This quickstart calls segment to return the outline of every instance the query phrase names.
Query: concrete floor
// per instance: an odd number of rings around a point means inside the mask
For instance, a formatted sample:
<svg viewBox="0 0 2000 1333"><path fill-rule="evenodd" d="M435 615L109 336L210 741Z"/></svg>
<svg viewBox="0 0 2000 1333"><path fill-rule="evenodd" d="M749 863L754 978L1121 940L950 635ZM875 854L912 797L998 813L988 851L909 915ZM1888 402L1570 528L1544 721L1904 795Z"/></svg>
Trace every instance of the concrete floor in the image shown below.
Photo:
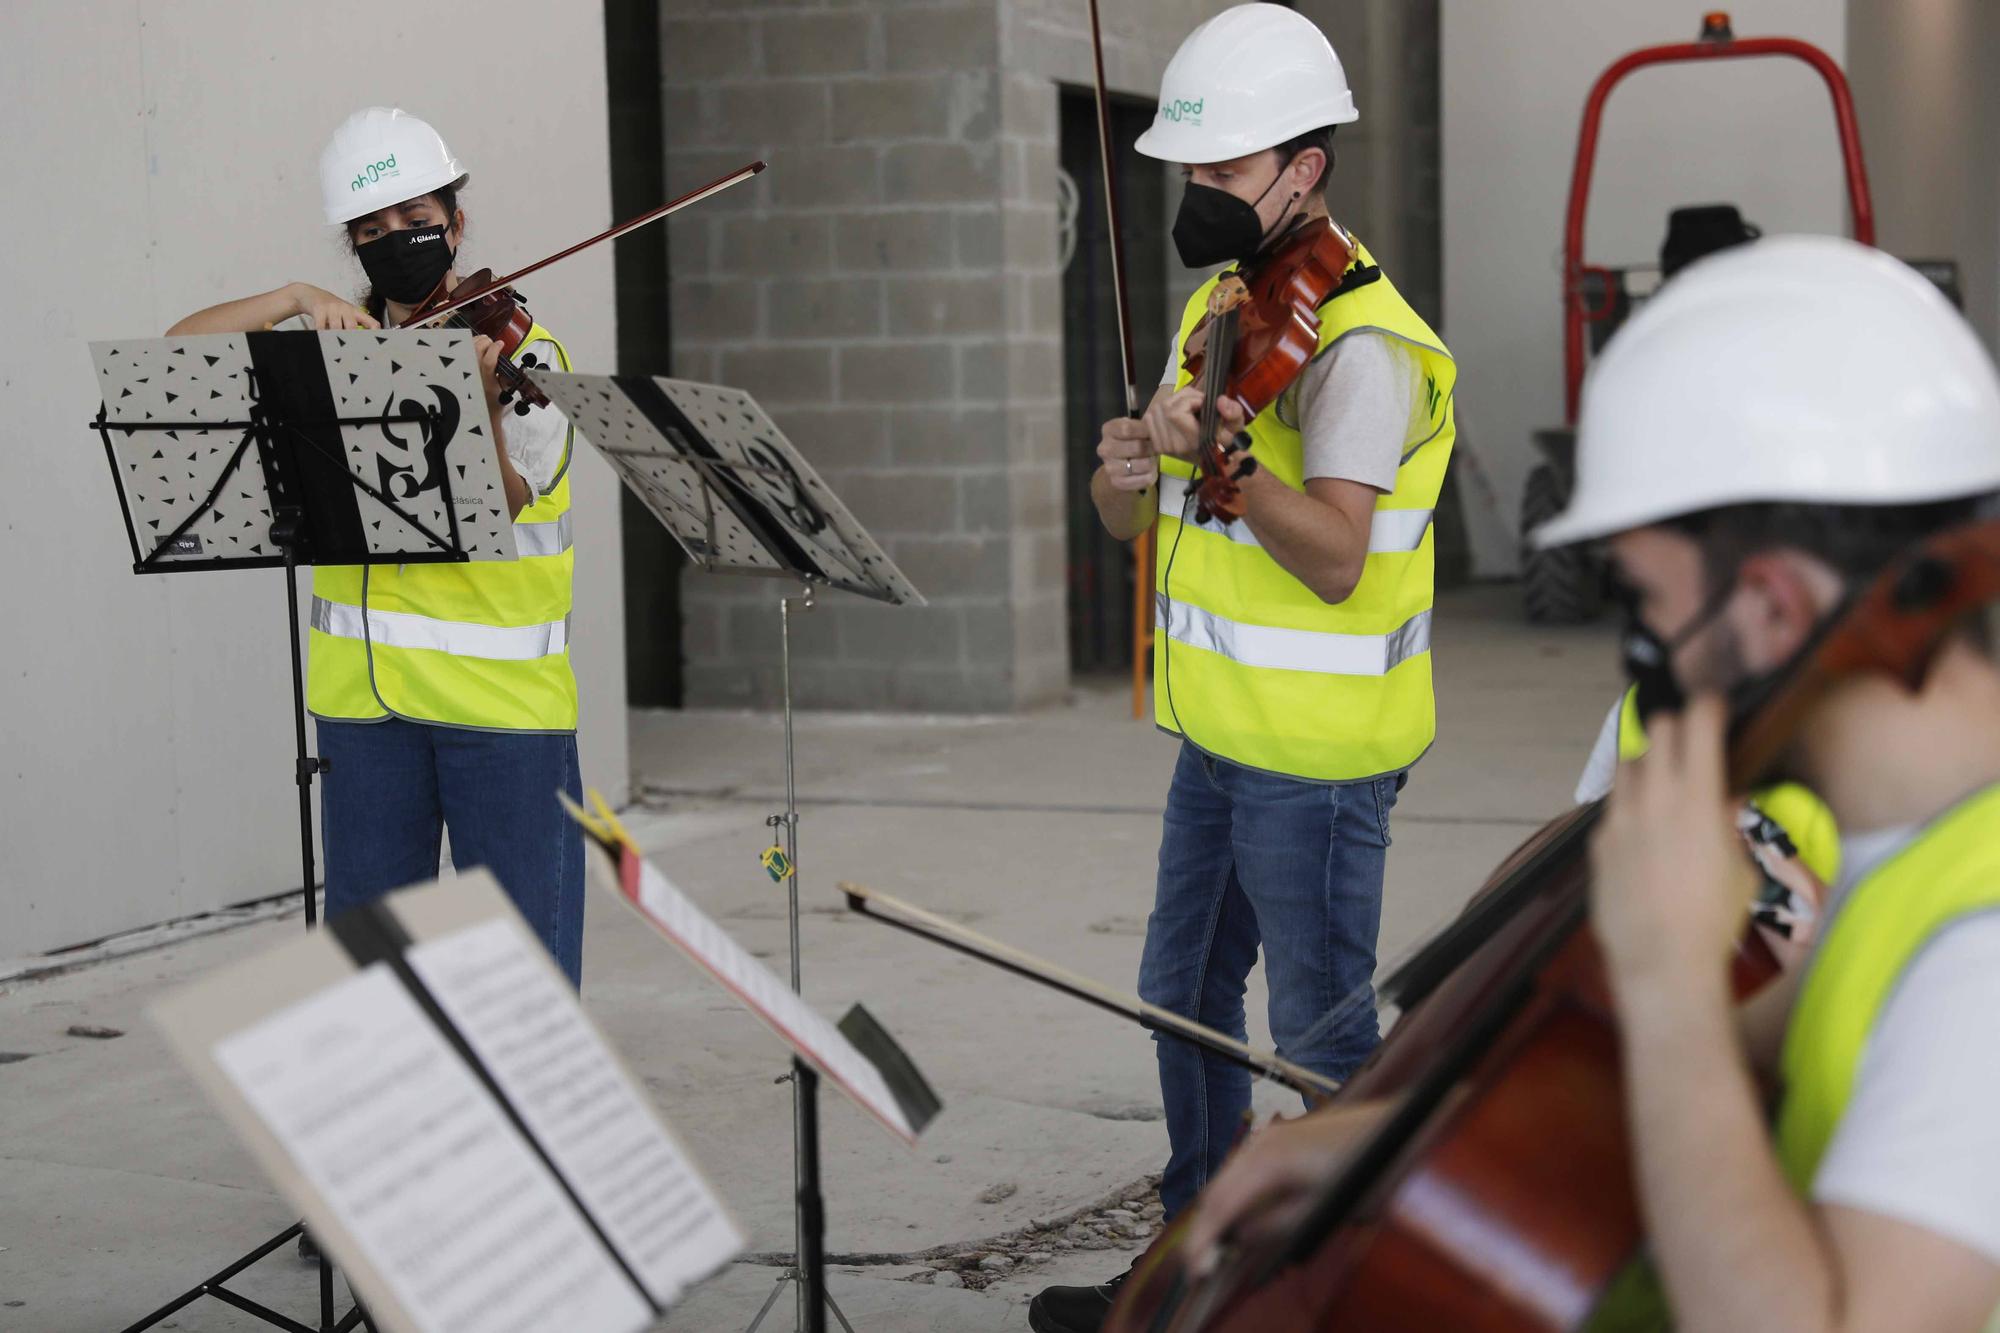
<svg viewBox="0 0 2000 1333"><path fill-rule="evenodd" d="M803 716L798 728L805 989L831 1015L860 999L905 1044L947 1105L914 1153L831 1094L822 1115L829 1242L835 1296L860 1331L1023 1329L1023 1303L1042 1284L1109 1277L1141 1242L1097 1210L1142 1198L1165 1153L1150 1042L1112 1017L846 913L831 885L857 878L1125 989L1133 986L1173 742L1128 717L1123 691L1094 685L1049 711L1005 719ZM120 1327L286 1225L290 1215L166 1055L142 1010L164 988L299 929L295 914L0 990L0 1052L29 1057L0 1065L0 1330L97 1330ZM1381 955L1387 967L1443 922L1509 848L1563 805L1617 681L1608 634L1529 632L1509 588L1482 588L1443 598L1436 631L1442 739L1416 771L1395 814ZM783 1052L755 1021L610 901L591 902L587 924L585 999L747 1228L752 1256L695 1290L663 1327L703 1331L746 1327L791 1248L789 1096ZM784 899L756 863L782 790L782 733L775 717L707 713L637 714L632 748L644 799L629 821L658 864L754 950L784 967ZM307 1271L285 1252L238 1282L242 1289L303 1319L313 1302ZM230 1331L262 1326L209 1300L180 1312L169 1328ZM65 1035L78 1022L123 1030L110 1041ZM766 1328L790 1326L790 1291Z"/></svg>

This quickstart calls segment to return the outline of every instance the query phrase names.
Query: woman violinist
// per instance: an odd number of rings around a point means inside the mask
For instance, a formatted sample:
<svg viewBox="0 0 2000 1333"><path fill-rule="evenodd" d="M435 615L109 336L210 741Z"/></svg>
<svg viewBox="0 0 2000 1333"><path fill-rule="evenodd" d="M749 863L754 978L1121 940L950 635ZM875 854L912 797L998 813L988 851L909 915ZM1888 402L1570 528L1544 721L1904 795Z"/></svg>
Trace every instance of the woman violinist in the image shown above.
<svg viewBox="0 0 2000 1333"><path fill-rule="evenodd" d="M519 558L510 562L318 567L312 599L308 699L327 769L322 803L328 916L436 874L444 829L459 867L485 866L495 874L574 984L580 978L583 874L581 836L552 795L558 789L580 797L576 687L567 645L573 559L568 478L573 432L555 408L542 405L522 414L501 410L497 371L503 347L484 336L474 338ZM181 319L169 335L260 330L294 317L315 329L375 329L401 325L434 290L456 286L455 258L467 226L458 197L467 175L435 129L400 109L373 107L354 113L335 132L319 162L326 221L341 227L371 286L358 305L304 282L213 307ZM512 354L517 364L568 368L567 355L552 334L535 324Z"/></svg>

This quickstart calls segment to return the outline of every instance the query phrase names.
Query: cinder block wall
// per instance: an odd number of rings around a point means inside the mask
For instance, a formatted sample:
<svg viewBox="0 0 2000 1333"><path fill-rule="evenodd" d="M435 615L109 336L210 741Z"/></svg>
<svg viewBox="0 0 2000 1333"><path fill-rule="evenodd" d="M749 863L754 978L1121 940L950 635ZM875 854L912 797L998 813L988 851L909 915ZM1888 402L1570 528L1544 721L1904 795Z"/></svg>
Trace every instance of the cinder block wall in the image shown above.
<svg viewBox="0 0 2000 1333"><path fill-rule="evenodd" d="M924 610L881 607L838 593L793 623L795 695L806 706L1006 711L1046 702L1067 687L1062 459L1062 427L1061 301L1055 196L1058 83L1090 83L1086 3L1068 0L662 0L668 174L677 185L692 185L754 156L771 161L763 177L670 223L674 357L677 374L739 385L753 392L931 600ZM786 585L688 572L684 591L688 702L767 706L778 698L778 595ZM1106 0L1107 73L1114 88L1150 99L1167 57L1217 0Z"/></svg>

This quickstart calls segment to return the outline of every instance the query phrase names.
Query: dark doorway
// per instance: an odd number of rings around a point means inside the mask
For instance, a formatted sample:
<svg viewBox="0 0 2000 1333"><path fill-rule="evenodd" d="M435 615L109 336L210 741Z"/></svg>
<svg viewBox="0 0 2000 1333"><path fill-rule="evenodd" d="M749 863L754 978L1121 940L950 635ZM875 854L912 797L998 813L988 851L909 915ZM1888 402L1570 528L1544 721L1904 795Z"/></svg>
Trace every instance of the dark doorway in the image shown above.
<svg viewBox="0 0 2000 1333"><path fill-rule="evenodd" d="M667 198L659 8L658 0L605 0L612 211L616 218L635 216ZM628 705L677 708L682 702L680 571L685 558L677 544L630 492L621 488ZM620 374L661 375L671 373L667 227L654 225L613 242L617 325L617 366Z"/></svg>
<svg viewBox="0 0 2000 1333"><path fill-rule="evenodd" d="M1064 89L1060 106L1060 165L1077 189L1076 245L1063 274L1064 373L1068 550L1068 613L1073 672L1119 671L1129 665L1133 630L1133 565L1131 547L1112 539L1098 522L1089 491L1102 424L1125 410L1095 97L1089 90ZM1136 152L1130 145L1152 123L1153 103L1113 99L1111 118L1138 386L1142 408L1158 382L1169 351L1170 295L1167 290L1167 167Z"/></svg>

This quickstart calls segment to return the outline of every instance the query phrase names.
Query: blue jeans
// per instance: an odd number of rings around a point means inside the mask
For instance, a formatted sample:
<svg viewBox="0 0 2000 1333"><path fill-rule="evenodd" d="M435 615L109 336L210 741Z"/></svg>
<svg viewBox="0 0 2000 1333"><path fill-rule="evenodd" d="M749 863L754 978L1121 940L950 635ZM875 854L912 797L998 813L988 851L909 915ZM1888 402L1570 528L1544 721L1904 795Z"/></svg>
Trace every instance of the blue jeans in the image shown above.
<svg viewBox="0 0 2000 1333"><path fill-rule="evenodd" d="M481 866L491 870L574 985L580 982L584 879L581 831L556 800L558 789L582 800L575 734L479 731L391 719L368 723L317 721L319 754L332 763L323 780L322 817L327 916L331 918L397 888L437 877L442 829L449 828L453 862L460 870Z"/></svg>
<svg viewBox="0 0 2000 1333"><path fill-rule="evenodd" d="M1390 814L1407 774L1340 786L1300 781L1234 765L1183 743L1167 799L1154 907L1149 919L1139 979L1140 995L1149 1002L1241 1039L1245 1034L1245 984L1262 942L1266 958L1270 1027L1280 1055L1313 1071L1343 1080L1370 1055L1379 1039L1372 985ZM1250 1072L1173 1037L1154 1034L1171 1151L1160 1192L1169 1218L1185 1208L1220 1167L1239 1135L1250 1101ZM1339 1020L1318 1031L1321 1021L1339 1009Z"/></svg>

